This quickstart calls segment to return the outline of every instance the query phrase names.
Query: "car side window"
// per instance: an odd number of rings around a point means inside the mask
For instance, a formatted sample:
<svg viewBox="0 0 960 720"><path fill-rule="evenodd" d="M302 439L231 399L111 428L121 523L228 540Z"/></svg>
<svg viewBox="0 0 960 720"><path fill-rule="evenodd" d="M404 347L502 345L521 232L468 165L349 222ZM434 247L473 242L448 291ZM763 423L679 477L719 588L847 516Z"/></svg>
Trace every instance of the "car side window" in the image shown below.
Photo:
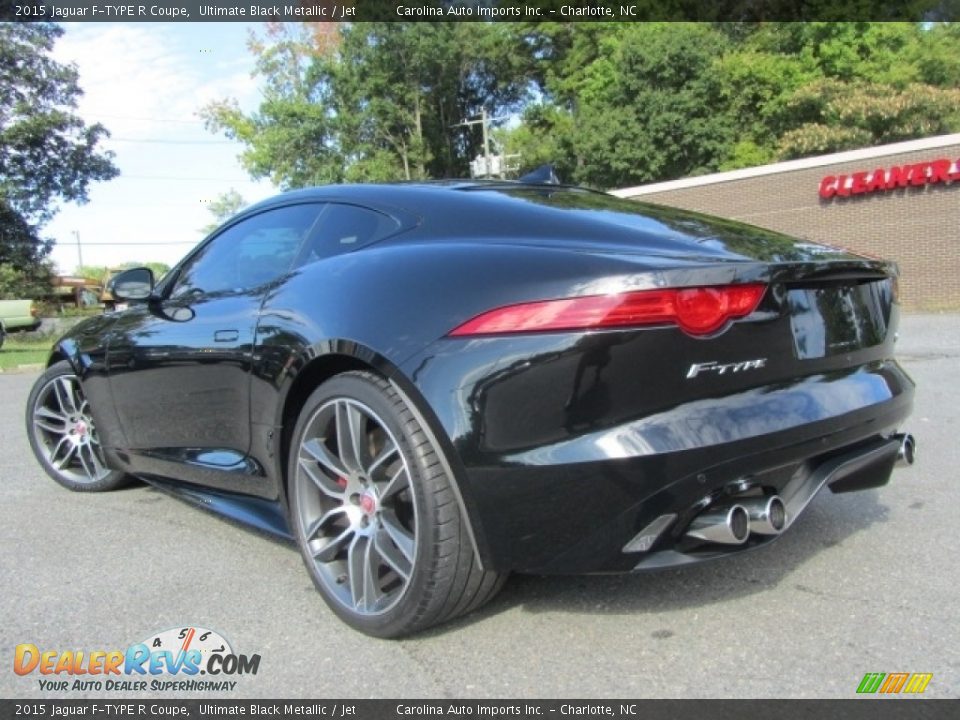
<svg viewBox="0 0 960 720"><path fill-rule="evenodd" d="M265 211L240 222L224 231L214 238L182 268L169 295L173 298L189 294L204 294L246 291L272 281L289 271L324 207L322 204L302 204Z"/></svg>
<svg viewBox="0 0 960 720"><path fill-rule="evenodd" d="M392 217L371 209L354 205L335 203L329 203L323 211L295 263L296 268L321 259L349 252L376 241L397 230L400 226L399 222Z"/></svg>

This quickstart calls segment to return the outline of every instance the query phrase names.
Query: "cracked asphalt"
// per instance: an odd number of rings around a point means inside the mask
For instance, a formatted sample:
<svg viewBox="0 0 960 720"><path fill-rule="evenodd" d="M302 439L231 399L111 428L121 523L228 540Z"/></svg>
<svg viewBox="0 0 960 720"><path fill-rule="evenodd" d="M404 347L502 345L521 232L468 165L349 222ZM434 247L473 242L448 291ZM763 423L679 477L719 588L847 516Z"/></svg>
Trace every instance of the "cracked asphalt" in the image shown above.
<svg viewBox="0 0 960 720"><path fill-rule="evenodd" d="M820 494L789 532L770 547L714 564L635 576L593 577L512 577L497 600L477 614L411 639L385 642L359 635L338 622L316 594L294 548L194 508L143 485L102 495L72 494L52 483L32 460L23 428L22 412L34 374L0 374L0 544L0 697L68 697L62 693L40 690L36 674L20 678L12 670L15 645L30 642L43 649L118 650L167 628L196 625L220 631L239 653L262 655L258 674L239 677L233 694L180 693L179 697L388 698L441 698L852 697L865 672L932 672L927 697L960 697L960 625L956 605L960 576L955 538L960 504L960 315L907 315L901 324L899 354L919 388L909 429L918 437L918 465L897 471L887 488L844 495ZM137 697L137 693L100 691L72 692L69 697Z"/></svg>

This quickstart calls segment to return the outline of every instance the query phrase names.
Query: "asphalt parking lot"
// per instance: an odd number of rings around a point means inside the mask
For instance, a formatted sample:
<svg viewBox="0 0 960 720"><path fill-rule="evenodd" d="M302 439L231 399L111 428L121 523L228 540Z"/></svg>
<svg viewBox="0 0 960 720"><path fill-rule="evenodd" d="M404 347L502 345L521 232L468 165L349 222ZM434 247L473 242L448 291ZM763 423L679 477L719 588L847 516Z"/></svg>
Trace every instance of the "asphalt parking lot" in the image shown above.
<svg viewBox="0 0 960 720"><path fill-rule="evenodd" d="M718 563L636 576L598 577L513 577L492 605L461 621L404 641L378 641L355 633L335 619L314 590L294 548L242 528L143 486L101 495L72 494L51 482L32 460L23 428L22 412L34 374L0 374L0 545L0 697L68 697L39 689L37 675L19 677L11 670L15 645L30 642L43 649L121 649L164 629L196 625L220 631L239 653L262 655L258 674L240 677L233 694L182 693L183 697L389 698L682 697L852 697L865 672L931 672L927 697L960 697L960 625L956 606L960 575L956 537L960 494L960 315L916 315L903 318L899 353L919 387L910 429L919 439L918 465L896 472L889 487L845 496L823 492L786 535L770 547ZM138 693L72 692L69 697L133 697Z"/></svg>

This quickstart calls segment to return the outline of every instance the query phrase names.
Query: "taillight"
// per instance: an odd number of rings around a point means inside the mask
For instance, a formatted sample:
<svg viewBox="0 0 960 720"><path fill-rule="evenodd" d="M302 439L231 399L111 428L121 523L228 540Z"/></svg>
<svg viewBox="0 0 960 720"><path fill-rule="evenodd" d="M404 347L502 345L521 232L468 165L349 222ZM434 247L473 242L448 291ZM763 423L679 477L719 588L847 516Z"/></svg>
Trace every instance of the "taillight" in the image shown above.
<svg viewBox="0 0 960 720"><path fill-rule="evenodd" d="M600 296L588 296L526 303L498 308L481 314L455 328L449 335L457 337L481 335L601 329L667 324L675 324L691 335L706 335L718 330L731 320L748 315L755 310L763 296L766 286L761 283L712 287L659 289Z"/></svg>
<svg viewBox="0 0 960 720"><path fill-rule="evenodd" d="M37 317L39 313L39 311L36 305L32 304L31 303L30 309L30 313L32 317Z"/></svg>

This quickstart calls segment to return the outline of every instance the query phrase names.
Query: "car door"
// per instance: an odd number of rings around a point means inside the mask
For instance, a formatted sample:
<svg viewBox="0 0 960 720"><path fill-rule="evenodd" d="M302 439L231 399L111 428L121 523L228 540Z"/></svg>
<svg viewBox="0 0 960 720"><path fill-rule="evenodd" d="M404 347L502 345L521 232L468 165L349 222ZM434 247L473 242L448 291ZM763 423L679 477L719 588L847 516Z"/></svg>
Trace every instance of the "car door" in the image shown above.
<svg viewBox="0 0 960 720"><path fill-rule="evenodd" d="M270 209L242 219L226 227L183 262L160 286L158 300L124 311L115 324L108 347L108 374L117 416L124 433L132 469L240 492L269 495L261 469L247 457L250 443L250 408L249 389L253 342L260 308L266 293L287 273L323 207L311 202Z"/></svg>

